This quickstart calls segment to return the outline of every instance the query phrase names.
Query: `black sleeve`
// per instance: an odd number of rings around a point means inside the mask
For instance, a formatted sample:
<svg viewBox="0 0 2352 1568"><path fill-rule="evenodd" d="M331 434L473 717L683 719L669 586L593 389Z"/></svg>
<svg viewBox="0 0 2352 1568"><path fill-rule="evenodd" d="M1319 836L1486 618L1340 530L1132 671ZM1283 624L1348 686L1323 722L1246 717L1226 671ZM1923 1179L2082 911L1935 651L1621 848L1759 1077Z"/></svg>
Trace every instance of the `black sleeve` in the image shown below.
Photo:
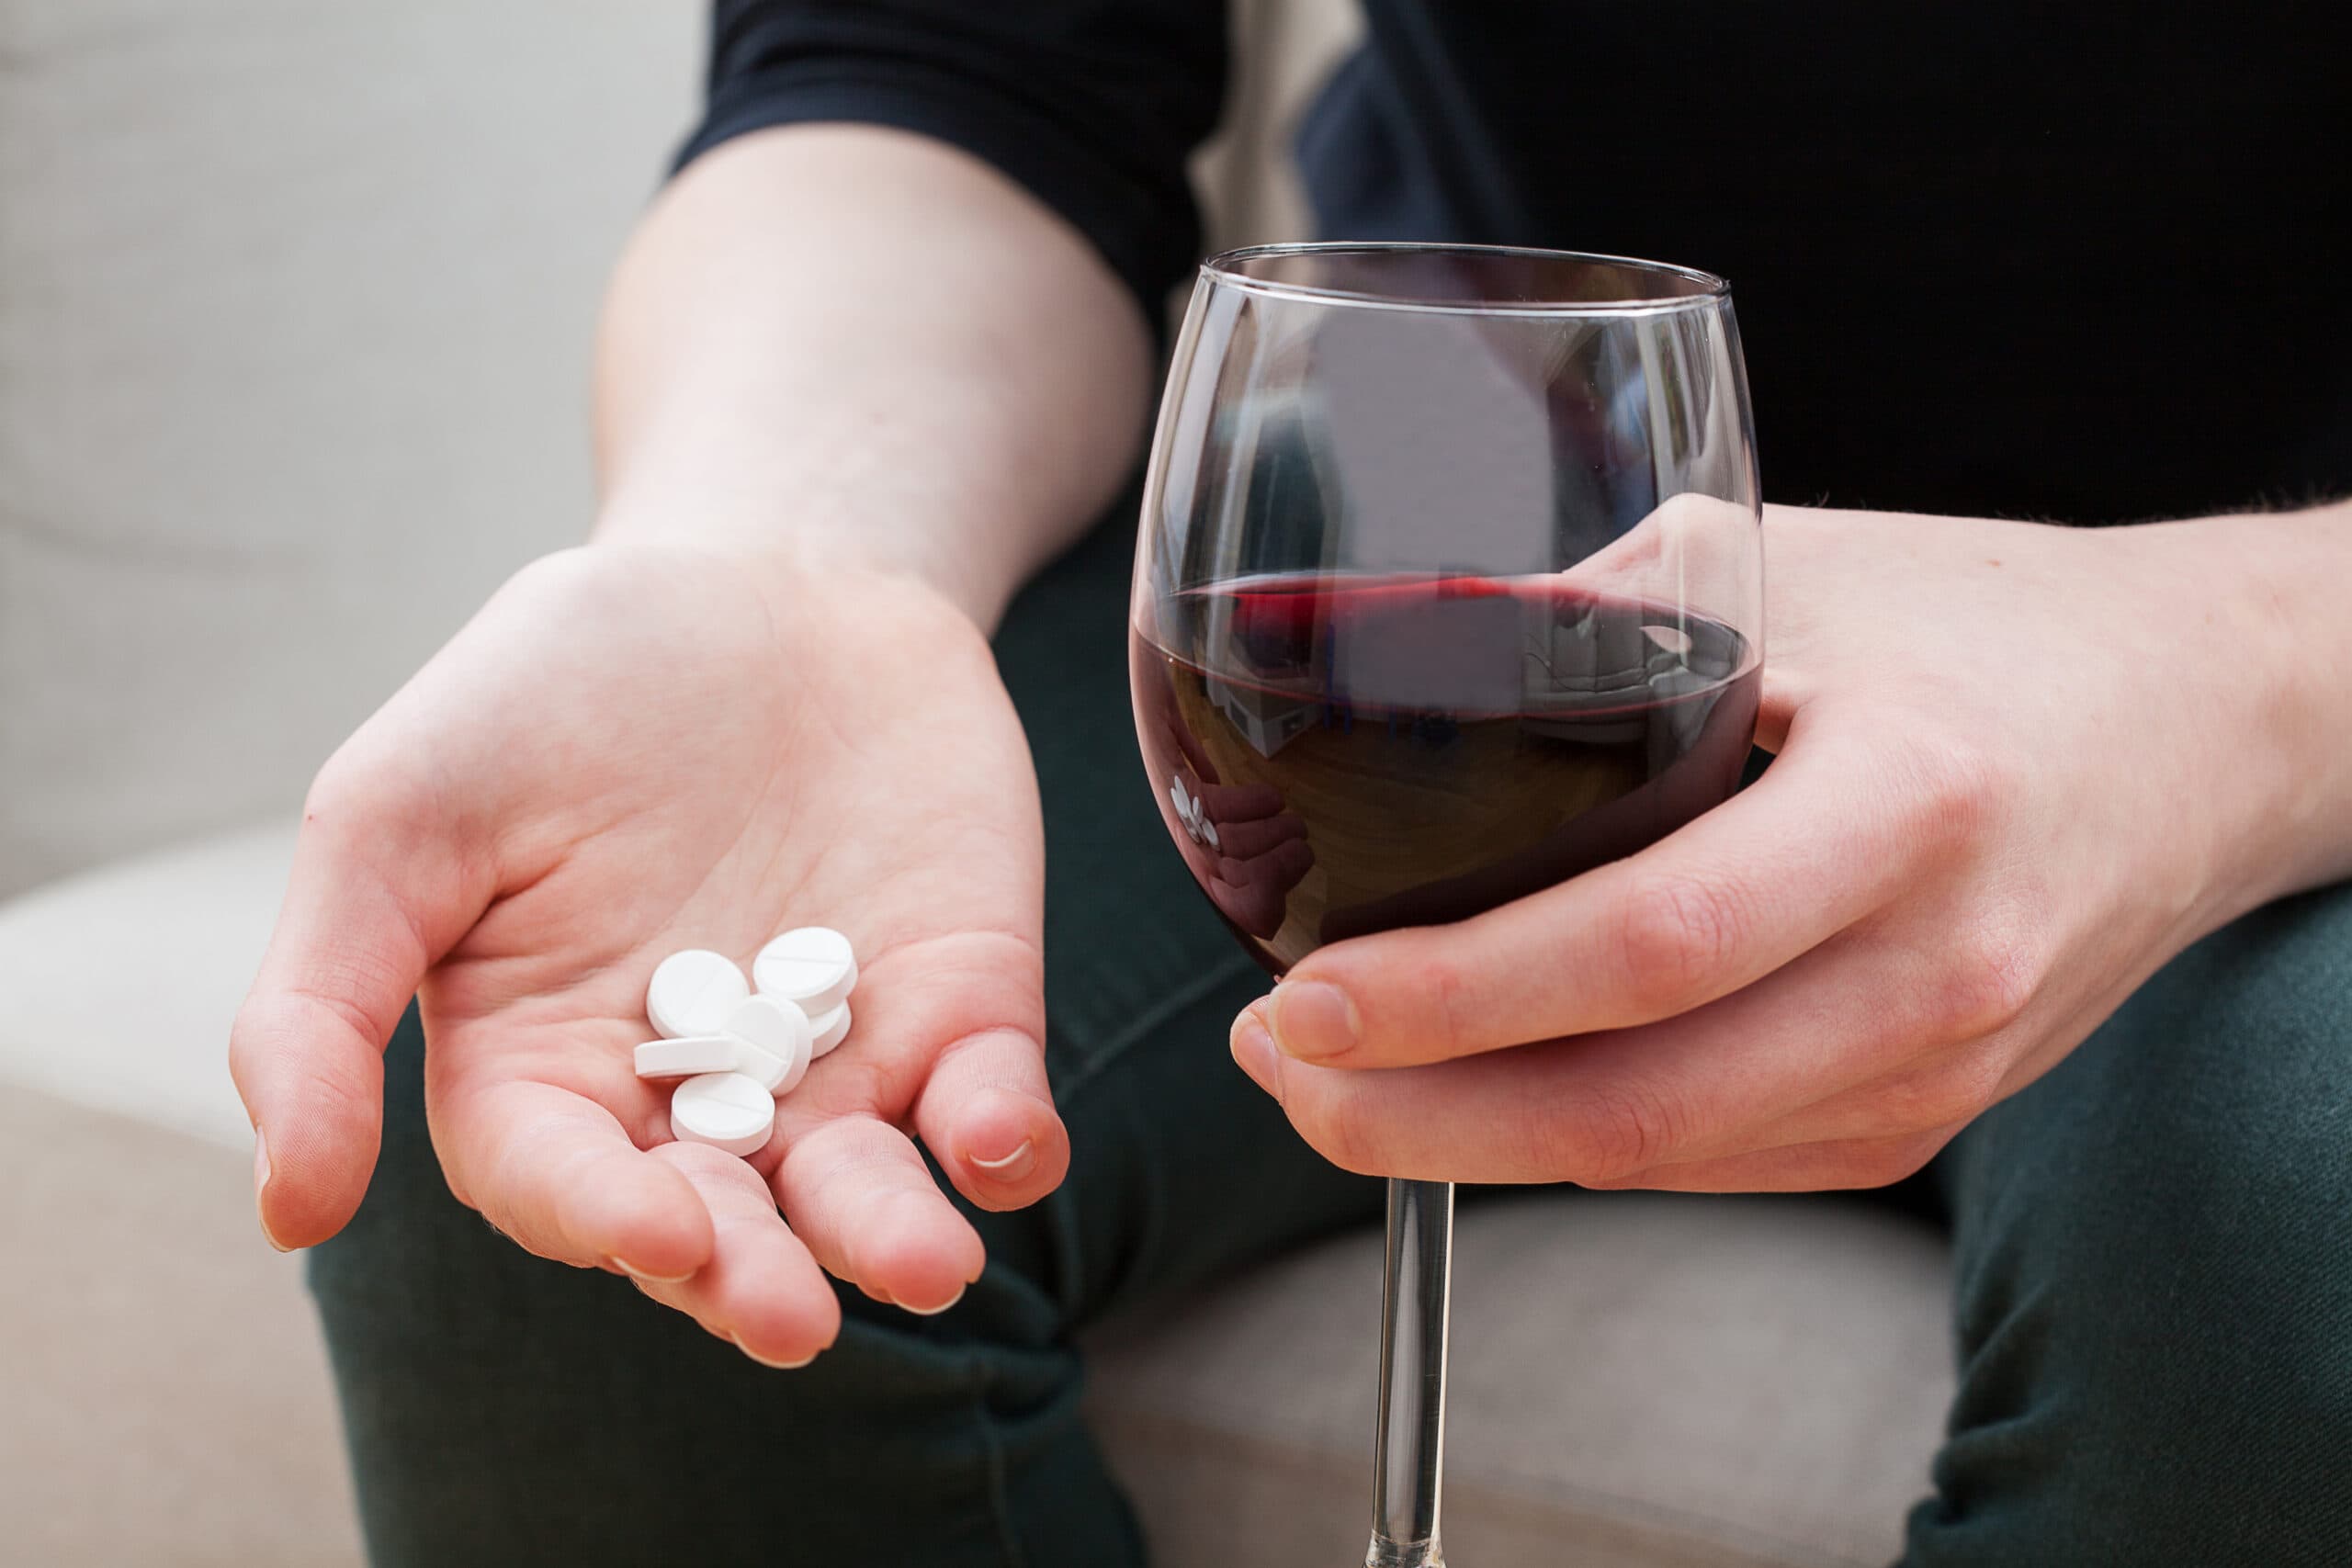
<svg viewBox="0 0 2352 1568"><path fill-rule="evenodd" d="M1022 185L1090 238L1159 329L1168 291L1198 259L1199 223L1185 170L1188 154L1212 130L1221 105L1227 62L1225 0L718 0L714 8L706 118L678 155L678 167L724 141L761 128L808 121L863 121L929 134L979 156Z"/></svg>

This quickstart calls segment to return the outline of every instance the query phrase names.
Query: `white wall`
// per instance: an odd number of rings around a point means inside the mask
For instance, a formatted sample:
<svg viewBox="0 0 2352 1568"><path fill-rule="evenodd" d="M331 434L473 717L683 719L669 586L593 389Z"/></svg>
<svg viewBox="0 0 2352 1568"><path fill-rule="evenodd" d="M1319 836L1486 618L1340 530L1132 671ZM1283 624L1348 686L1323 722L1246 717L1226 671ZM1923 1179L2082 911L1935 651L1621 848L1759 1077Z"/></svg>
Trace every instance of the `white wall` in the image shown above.
<svg viewBox="0 0 2352 1568"><path fill-rule="evenodd" d="M687 121L696 85L702 8L687 0L422 0L359 6L303 0L0 0L0 893L182 834L293 806L316 762L522 559L580 536L589 505L582 391L593 311L610 257Z"/></svg>

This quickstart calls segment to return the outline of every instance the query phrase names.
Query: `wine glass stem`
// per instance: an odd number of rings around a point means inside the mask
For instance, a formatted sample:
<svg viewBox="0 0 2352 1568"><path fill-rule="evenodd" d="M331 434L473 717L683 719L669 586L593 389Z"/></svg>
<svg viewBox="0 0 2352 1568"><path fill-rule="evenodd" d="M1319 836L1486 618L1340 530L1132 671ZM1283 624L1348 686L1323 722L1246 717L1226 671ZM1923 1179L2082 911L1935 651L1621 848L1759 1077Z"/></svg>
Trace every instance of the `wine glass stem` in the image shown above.
<svg viewBox="0 0 2352 1568"><path fill-rule="evenodd" d="M1442 1568L1439 1535L1453 1196L1450 1183L1393 1180L1389 1184L1374 1529L1365 1568Z"/></svg>

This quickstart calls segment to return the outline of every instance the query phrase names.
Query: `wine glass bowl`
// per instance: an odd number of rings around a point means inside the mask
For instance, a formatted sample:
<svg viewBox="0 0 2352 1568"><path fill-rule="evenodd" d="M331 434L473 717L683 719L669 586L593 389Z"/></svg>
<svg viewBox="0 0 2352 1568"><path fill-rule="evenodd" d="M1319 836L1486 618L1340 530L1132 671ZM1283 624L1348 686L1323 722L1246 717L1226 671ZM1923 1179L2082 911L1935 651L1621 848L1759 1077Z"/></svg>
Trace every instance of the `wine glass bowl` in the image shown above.
<svg viewBox="0 0 2352 1568"><path fill-rule="evenodd" d="M1481 247L1306 244L1237 251L1204 264L1175 345L1145 487L1130 619L1130 671L1140 749L1172 841L1236 938L1276 976L1322 944L1395 927L1460 920L1647 846L1736 788L1754 733L1762 658L1760 511L1747 393L1727 288L1708 274L1622 258ZM1389 1289L1373 1563L1435 1565L1449 1190L1439 1183L1392 1184Z"/></svg>

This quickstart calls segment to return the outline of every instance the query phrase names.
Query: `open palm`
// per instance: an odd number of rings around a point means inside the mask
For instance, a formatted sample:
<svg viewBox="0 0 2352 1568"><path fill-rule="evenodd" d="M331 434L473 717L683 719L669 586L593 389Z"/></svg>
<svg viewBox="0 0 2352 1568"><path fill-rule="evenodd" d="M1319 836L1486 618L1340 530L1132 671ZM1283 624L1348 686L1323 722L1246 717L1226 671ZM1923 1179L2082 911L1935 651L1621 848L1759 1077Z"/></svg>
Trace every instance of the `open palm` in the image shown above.
<svg viewBox="0 0 2352 1568"><path fill-rule="evenodd" d="M1068 1162L1042 1067L1042 829L1023 735L978 631L943 600L898 580L836 573L812 577L693 550L598 547L548 558L526 570L335 755L313 787L285 909L232 1041L232 1064L258 1132L263 1224L282 1246L313 1244L341 1228L363 1193L380 1137L380 1051L413 991L424 1010L428 1112L436 1153L457 1195L534 1253L618 1271L770 1363L801 1362L834 1337L839 1308L820 1269L915 1311L943 1308L981 1268L980 1240L932 1180L910 1131L973 1202L1014 1208L1053 1190ZM633 1076L647 976L669 951L707 946L744 961L777 931L817 922L842 929L861 954L854 1032L781 1104L775 1136L749 1162L668 1138L668 1088Z"/></svg>

